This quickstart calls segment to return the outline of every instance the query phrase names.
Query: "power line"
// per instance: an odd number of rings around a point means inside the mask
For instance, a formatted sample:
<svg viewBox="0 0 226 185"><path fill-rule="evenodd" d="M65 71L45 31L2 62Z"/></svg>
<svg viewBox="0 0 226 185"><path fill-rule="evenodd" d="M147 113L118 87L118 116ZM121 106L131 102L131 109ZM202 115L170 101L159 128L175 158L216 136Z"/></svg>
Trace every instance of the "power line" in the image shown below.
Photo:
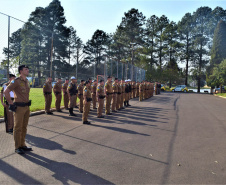
<svg viewBox="0 0 226 185"><path fill-rule="evenodd" d="M4 13L0 12L0 14L2 14L9 17L24 23L26 23L26 22L11 16Z"/></svg>

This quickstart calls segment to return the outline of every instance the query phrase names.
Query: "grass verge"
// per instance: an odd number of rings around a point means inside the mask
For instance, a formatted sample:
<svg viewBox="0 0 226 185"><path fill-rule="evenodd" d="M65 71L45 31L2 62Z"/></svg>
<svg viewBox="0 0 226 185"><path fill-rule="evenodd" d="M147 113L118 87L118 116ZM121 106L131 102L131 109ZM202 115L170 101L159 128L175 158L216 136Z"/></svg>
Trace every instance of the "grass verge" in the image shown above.
<svg viewBox="0 0 226 185"><path fill-rule="evenodd" d="M40 110L44 110L45 104L44 96L43 93L43 89L41 88L31 88L30 90L30 94L29 99L32 100L32 105L31 103L30 111L32 112ZM55 96L53 93L52 100L51 108L54 108L55 106ZM3 117L4 111L4 110L3 106L0 106L0 117ZM63 106L64 105L63 100L63 95L62 97L61 106Z"/></svg>

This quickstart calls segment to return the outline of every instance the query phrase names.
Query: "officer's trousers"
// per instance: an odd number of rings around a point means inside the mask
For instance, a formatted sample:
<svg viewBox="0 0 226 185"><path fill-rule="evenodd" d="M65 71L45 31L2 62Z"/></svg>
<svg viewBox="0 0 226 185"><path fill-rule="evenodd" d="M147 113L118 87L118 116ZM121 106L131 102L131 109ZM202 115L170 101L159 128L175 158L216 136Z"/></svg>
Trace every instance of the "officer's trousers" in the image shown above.
<svg viewBox="0 0 226 185"><path fill-rule="evenodd" d="M97 114L98 118L100 116L102 116L103 111L104 99L99 99L98 102Z"/></svg>
<svg viewBox="0 0 226 185"><path fill-rule="evenodd" d="M74 108L75 106L76 95L72 95L71 97L70 95L70 99L69 108Z"/></svg>
<svg viewBox="0 0 226 185"><path fill-rule="evenodd" d="M121 95L120 108L124 107L123 106L125 93L122 93Z"/></svg>
<svg viewBox="0 0 226 185"><path fill-rule="evenodd" d="M91 101L86 103L85 105L85 99L83 102L84 107L83 105L83 110L82 121L87 121L88 119L88 113L89 115Z"/></svg>
<svg viewBox="0 0 226 185"><path fill-rule="evenodd" d="M121 95L123 94L117 94L117 101L116 106L116 110L120 109L121 99Z"/></svg>
<svg viewBox="0 0 226 185"><path fill-rule="evenodd" d="M6 132L7 132L11 129L13 129L14 125L14 119L13 112L10 112L9 110L9 106L7 105L4 109L4 119L6 128Z"/></svg>
<svg viewBox="0 0 226 185"><path fill-rule="evenodd" d="M139 101L142 101L143 99L143 93L141 92L139 92Z"/></svg>
<svg viewBox="0 0 226 185"><path fill-rule="evenodd" d="M105 113L108 114L110 113L110 109L112 97L112 95L108 95L106 96L105 109Z"/></svg>
<svg viewBox="0 0 226 185"><path fill-rule="evenodd" d="M68 109L69 98L68 94L64 94L64 105L65 109Z"/></svg>
<svg viewBox="0 0 226 185"><path fill-rule="evenodd" d="M15 149L26 146L25 141L25 139L27 131L27 127L29 119L30 114L30 110L29 106L21 107L18 106L15 113L14 114L14 127L13 132L15 144Z"/></svg>
<svg viewBox="0 0 226 185"><path fill-rule="evenodd" d="M82 112L83 110L83 95L79 95L80 102L79 103L79 112Z"/></svg>
<svg viewBox="0 0 226 185"><path fill-rule="evenodd" d="M117 94L113 94L112 99L112 111L115 111L116 109L117 98Z"/></svg>
<svg viewBox="0 0 226 185"><path fill-rule="evenodd" d="M44 95L45 97L45 112L50 112L51 105L52 101L52 94L48 94Z"/></svg>
<svg viewBox="0 0 226 185"><path fill-rule="evenodd" d="M61 101L62 97L62 96L61 92L60 94L55 94L55 104L56 110L60 110Z"/></svg>
<svg viewBox="0 0 226 185"><path fill-rule="evenodd" d="M96 93L92 94L92 97L93 109L96 109Z"/></svg>

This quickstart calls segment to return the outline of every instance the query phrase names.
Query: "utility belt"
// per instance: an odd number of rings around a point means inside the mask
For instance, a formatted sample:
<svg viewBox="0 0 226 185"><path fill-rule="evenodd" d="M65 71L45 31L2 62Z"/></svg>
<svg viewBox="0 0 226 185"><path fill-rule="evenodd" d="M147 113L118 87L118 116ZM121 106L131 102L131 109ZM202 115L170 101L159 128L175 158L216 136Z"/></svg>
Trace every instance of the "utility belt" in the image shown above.
<svg viewBox="0 0 226 185"><path fill-rule="evenodd" d="M108 93L108 92L105 94L110 95L114 93Z"/></svg>
<svg viewBox="0 0 226 185"><path fill-rule="evenodd" d="M44 92L44 95L52 94L52 92Z"/></svg>
<svg viewBox="0 0 226 185"><path fill-rule="evenodd" d="M28 103L20 102L14 102L14 106L15 105L19 107L31 106L31 101L30 99Z"/></svg>
<svg viewBox="0 0 226 185"><path fill-rule="evenodd" d="M100 100L101 99L104 99L105 97L106 96L99 95Z"/></svg>
<svg viewBox="0 0 226 185"><path fill-rule="evenodd" d="M114 92L114 94L118 94L118 92Z"/></svg>
<svg viewBox="0 0 226 185"><path fill-rule="evenodd" d="M84 94L79 94L79 96L82 96Z"/></svg>
<svg viewBox="0 0 226 185"><path fill-rule="evenodd" d="M120 95L121 93L120 92L116 93Z"/></svg>
<svg viewBox="0 0 226 185"><path fill-rule="evenodd" d="M67 95L67 92L65 92L64 95Z"/></svg>
<svg viewBox="0 0 226 185"><path fill-rule="evenodd" d="M76 95L78 93L70 93L70 96Z"/></svg>
<svg viewBox="0 0 226 185"><path fill-rule="evenodd" d="M6 99L4 97L6 105L9 105ZM14 98L11 98L12 101L14 101Z"/></svg>
<svg viewBox="0 0 226 185"><path fill-rule="evenodd" d="M92 98L86 98L87 102L93 101L92 100Z"/></svg>
<svg viewBox="0 0 226 185"><path fill-rule="evenodd" d="M56 95L61 94L61 92L55 92Z"/></svg>

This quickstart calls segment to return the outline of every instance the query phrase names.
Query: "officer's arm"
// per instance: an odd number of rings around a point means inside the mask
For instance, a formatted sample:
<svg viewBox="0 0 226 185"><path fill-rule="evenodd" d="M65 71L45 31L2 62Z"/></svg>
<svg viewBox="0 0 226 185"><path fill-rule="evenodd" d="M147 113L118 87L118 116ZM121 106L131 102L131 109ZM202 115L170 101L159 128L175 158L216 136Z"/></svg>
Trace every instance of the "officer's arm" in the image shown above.
<svg viewBox="0 0 226 185"><path fill-rule="evenodd" d="M13 104L13 101L11 100L10 93L11 90L7 87L5 91L4 92L5 97L7 101L9 104Z"/></svg>
<svg viewBox="0 0 226 185"><path fill-rule="evenodd" d="M3 90L2 88L1 95L1 102L4 107L7 105L3 102Z"/></svg>

